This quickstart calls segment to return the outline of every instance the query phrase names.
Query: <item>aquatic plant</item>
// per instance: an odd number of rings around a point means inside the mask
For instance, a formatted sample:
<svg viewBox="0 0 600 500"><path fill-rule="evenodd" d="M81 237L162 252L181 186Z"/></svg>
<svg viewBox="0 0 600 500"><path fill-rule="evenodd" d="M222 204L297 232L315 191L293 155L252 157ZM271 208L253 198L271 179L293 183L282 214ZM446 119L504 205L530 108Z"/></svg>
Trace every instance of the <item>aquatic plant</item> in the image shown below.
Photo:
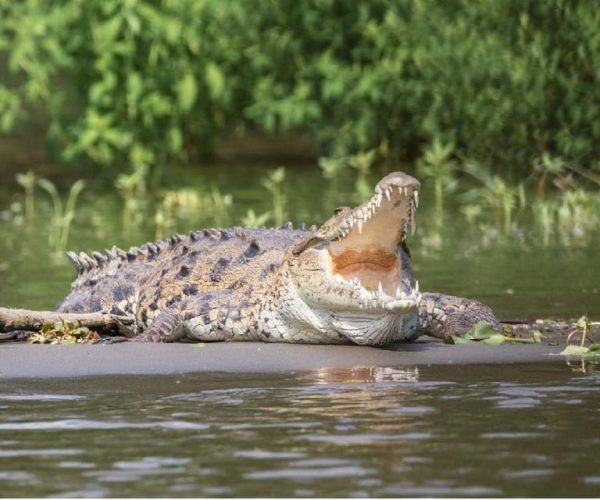
<svg viewBox="0 0 600 500"><path fill-rule="evenodd" d="M482 321L477 323L462 336L457 336L451 335L444 338L444 343L457 345L466 344L478 344L478 343L495 346L507 343L526 343L524 344L540 343L542 339L540 331L534 330L531 338L523 338L514 336L511 330L507 329L501 333L493 329L488 323Z"/></svg>
<svg viewBox="0 0 600 500"><path fill-rule="evenodd" d="M542 198L533 199L532 212L535 225L539 227L544 245L548 245L553 236L557 236L561 244L565 246L571 246L579 242L586 242L591 239L600 227L600 194L584 190L578 189L565 191L560 193L552 199Z"/></svg>
<svg viewBox="0 0 600 500"><path fill-rule="evenodd" d="M457 184L456 173L456 163L453 159L454 151L454 143L443 143L438 136L432 142L425 150L422 156L417 163L417 173L423 181L433 183L434 187L436 207L438 214L442 212L444 194L452 192L456 189Z"/></svg>
<svg viewBox="0 0 600 500"><path fill-rule="evenodd" d="M214 187L207 192L199 192L188 188L166 191L162 194L162 198L155 208L154 219L157 239L163 238L174 231L180 221L184 221L190 226L209 221L216 226L225 226L229 221L229 213L233 203L233 195L221 193L218 189Z"/></svg>
<svg viewBox="0 0 600 500"><path fill-rule="evenodd" d="M563 351L558 354L568 356L580 356L582 360L596 362L600 362L600 344L591 342L589 346L585 346L588 335L593 326L600 326L600 322L592 322L586 315L582 315L574 324L574 328L569 334L567 338L567 345ZM570 344L570 341L577 336L581 337L579 344Z"/></svg>
<svg viewBox="0 0 600 500"><path fill-rule="evenodd" d="M284 167L279 167L266 176L262 181L262 185L271 193L272 201L272 214L275 225L279 226L279 225L283 224L285 217L285 199L282 188L285 177L285 171Z"/></svg>
<svg viewBox="0 0 600 500"><path fill-rule="evenodd" d="M466 162L462 165L461 170L475 177L482 185L471 190L472 197L477 197L494 213L497 225L502 226L505 234L509 234L512 226L513 212L518 198L522 207L526 205L524 186L521 185L517 186L512 186L501 176L490 173L480 164L471 160Z"/></svg>
<svg viewBox="0 0 600 500"><path fill-rule="evenodd" d="M24 190L25 194L25 217L30 221L34 215L35 209L35 188L37 180L36 174L33 171L29 171L25 174L19 173L15 175L16 181Z"/></svg>
<svg viewBox="0 0 600 500"><path fill-rule="evenodd" d="M371 149L348 156L346 160L348 165L355 169L357 172L357 176L355 186L355 197L357 201L361 201L370 195L372 188L367 177L371 169L375 162L377 153L375 149Z"/></svg>
<svg viewBox="0 0 600 500"><path fill-rule="evenodd" d="M85 184L84 180L78 180L73 183L69 190L67 200L64 206L57 189L55 185L47 179L41 178L36 182L40 187L49 194L52 204L52 213L49 231L49 244L52 251L55 255L60 254L65 251L67 247L69 234L72 222L76 213L75 210L77 200L79 195L84 188Z"/></svg>
<svg viewBox="0 0 600 500"><path fill-rule="evenodd" d="M347 157L320 157L318 160L318 165L322 172L323 177L332 181L336 181L340 173L348 164Z"/></svg>
<svg viewBox="0 0 600 500"><path fill-rule="evenodd" d="M147 163L138 163L129 174L123 173L118 175L115 181L115 186L125 200L132 199L139 199L145 195L147 188L147 178L149 171L149 167Z"/></svg>
<svg viewBox="0 0 600 500"><path fill-rule="evenodd" d="M75 323L68 321L63 322L45 323L39 332L34 333L27 338L27 342L31 344L57 344L96 343L101 341L100 335L96 332L84 326L77 326Z"/></svg>
<svg viewBox="0 0 600 500"><path fill-rule="evenodd" d="M242 225L246 227L263 227L272 216L272 212L268 211L258 215L251 209L249 209L246 214L241 220Z"/></svg>
<svg viewBox="0 0 600 500"><path fill-rule="evenodd" d="M565 170L565 163L561 157L554 157L547 153L545 153L540 157L535 159L533 163L533 174L536 179L537 185L537 192L539 196L544 196L548 179L553 177L559 179L564 179L567 173Z"/></svg>
<svg viewBox="0 0 600 500"><path fill-rule="evenodd" d="M534 220L541 229L542 237L542 242L544 246L548 246L550 242L551 237L555 230L555 216L557 204L554 200L551 201L539 199L533 200L532 208L532 212Z"/></svg>

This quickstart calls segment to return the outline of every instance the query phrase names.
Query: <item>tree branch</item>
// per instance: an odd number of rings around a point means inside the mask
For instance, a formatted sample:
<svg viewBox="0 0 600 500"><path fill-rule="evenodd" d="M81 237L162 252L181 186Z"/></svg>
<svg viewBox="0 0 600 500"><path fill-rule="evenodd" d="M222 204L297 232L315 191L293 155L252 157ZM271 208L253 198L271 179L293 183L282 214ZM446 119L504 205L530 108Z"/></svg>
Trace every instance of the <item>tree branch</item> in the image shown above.
<svg viewBox="0 0 600 500"><path fill-rule="evenodd" d="M16 309L0 307L0 332L25 331L40 331L42 327L45 323L66 322L70 322L79 327L86 327L102 335L113 336L115 335L129 337L135 336L131 327L133 323L133 318L129 316L117 316L105 313L98 312L94 313L63 313L51 311L38 311L23 309Z"/></svg>

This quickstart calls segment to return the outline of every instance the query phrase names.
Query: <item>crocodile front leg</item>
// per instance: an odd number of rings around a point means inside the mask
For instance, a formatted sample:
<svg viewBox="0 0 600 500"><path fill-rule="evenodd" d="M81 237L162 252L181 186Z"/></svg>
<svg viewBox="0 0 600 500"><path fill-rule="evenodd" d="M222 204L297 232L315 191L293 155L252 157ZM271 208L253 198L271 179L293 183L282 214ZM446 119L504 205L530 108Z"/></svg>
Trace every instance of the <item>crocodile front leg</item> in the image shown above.
<svg viewBox="0 0 600 500"><path fill-rule="evenodd" d="M488 322L496 331L502 331L502 326L489 307L477 301L471 299L436 293L423 293L419 311L419 333L442 339L452 335L463 335L478 322L483 321Z"/></svg>

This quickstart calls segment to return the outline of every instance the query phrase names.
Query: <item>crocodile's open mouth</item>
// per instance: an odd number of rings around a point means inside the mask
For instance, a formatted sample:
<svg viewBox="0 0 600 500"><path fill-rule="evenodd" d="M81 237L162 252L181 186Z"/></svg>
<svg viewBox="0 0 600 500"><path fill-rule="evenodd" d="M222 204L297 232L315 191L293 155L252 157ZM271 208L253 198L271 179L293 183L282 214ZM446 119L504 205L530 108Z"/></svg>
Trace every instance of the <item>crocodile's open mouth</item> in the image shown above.
<svg viewBox="0 0 600 500"><path fill-rule="evenodd" d="M330 239L328 250L330 258L330 274L341 286L354 288L361 299L363 307L375 307L393 310L414 308L420 298L418 283L412 283L412 276L405 280L402 271L410 265L402 259L408 259L408 255L400 249L407 232L415 229L415 212L418 204L419 182L407 175L395 173L383 179L377 186L371 199L355 209L349 209L337 226L337 236Z"/></svg>

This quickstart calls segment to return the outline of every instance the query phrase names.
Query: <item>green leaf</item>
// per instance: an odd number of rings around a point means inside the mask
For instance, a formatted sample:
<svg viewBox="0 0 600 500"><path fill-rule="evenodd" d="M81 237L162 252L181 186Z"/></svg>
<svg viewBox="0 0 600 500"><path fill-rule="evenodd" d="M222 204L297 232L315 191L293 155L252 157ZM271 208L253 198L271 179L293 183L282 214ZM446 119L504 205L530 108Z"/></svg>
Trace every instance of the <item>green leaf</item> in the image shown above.
<svg viewBox="0 0 600 500"><path fill-rule="evenodd" d="M207 85L210 93L211 97L216 98L220 97L223 93L225 86L225 79L223 74L219 67L215 64L211 62L206 64L205 80Z"/></svg>
<svg viewBox="0 0 600 500"><path fill-rule="evenodd" d="M178 82L177 89L179 108L185 112L190 110L193 106L196 100L197 92L197 83L194 74L188 73Z"/></svg>
<svg viewBox="0 0 600 500"><path fill-rule="evenodd" d="M560 354L559 352L560 355L571 356L580 356L589 352L589 348L577 345L568 345Z"/></svg>
<svg viewBox="0 0 600 500"><path fill-rule="evenodd" d="M487 339L494 335L499 334L492 327L488 322L480 321L473 326L463 337L472 340L482 340Z"/></svg>
<svg viewBox="0 0 600 500"><path fill-rule="evenodd" d="M502 334L496 333L483 340L483 342L487 345L494 345L492 346L500 345L505 342L508 338Z"/></svg>

